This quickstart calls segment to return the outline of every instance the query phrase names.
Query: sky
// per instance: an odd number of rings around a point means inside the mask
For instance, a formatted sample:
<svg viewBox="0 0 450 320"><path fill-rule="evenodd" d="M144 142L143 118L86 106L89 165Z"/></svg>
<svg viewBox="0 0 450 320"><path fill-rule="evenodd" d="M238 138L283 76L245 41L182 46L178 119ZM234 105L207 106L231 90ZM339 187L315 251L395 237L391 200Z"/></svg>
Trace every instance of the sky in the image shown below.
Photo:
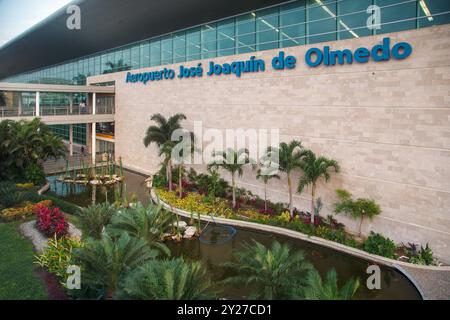
<svg viewBox="0 0 450 320"><path fill-rule="evenodd" d="M71 2L71 0L0 0L0 47L9 41L46 18L53 13Z"/></svg>

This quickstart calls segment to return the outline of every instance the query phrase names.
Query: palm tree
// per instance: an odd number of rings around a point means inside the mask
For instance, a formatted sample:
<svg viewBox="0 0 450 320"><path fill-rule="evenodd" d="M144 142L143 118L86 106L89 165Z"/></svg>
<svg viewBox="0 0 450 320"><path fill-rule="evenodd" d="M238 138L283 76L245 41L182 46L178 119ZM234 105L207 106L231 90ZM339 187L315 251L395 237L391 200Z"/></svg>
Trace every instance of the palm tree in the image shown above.
<svg viewBox="0 0 450 320"><path fill-rule="evenodd" d="M131 237L126 233L122 233L119 237L113 237L106 233L103 233L101 240L88 239L84 247L76 250L74 255L75 263L81 266L83 277L83 283L92 290L97 290L102 293L103 297L109 298L113 297L120 282L128 271L139 267L158 256L158 252L149 248L146 241Z"/></svg>
<svg viewBox="0 0 450 320"><path fill-rule="evenodd" d="M110 69L104 71L103 74L107 74L117 72L128 70L132 69L131 68L128 64L124 63L123 59L121 59L116 63L115 63L111 61L106 62L106 66Z"/></svg>
<svg viewBox="0 0 450 320"><path fill-rule="evenodd" d="M282 245L278 242L274 241L270 249L253 239L253 244L244 244L242 251L235 251L234 256L237 262L226 262L223 267L232 269L236 275L225 280L226 283L253 285L257 288L254 293L255 299L277 299L290 298L293 286L298 289L303 287L304 283L304 275L313 267L305 260L302 252L291 253L291 248L287 245Z"/></svg>
<svg viewBox="0 0 450 320"><path fill-rule="evenodd" d="M140 202L135 207L124 209L120 209L116 215L112 218L110 229L110 233L125 232L131 236L145 240L150 247L158 250L167 255L170 255L170 251L167 246L162 243L161 242L162 235L169 230L174 218L172 214L158 206L151 204L149 204L146 209Z"/></svg>
<svg viewBox="0 0 450 320"><path fill-rule="evenodd" d="M84 237L91 237L95 239L101 239L103 233L106 227L109 223L115 212L115 207L107 203L102 204L94 205L89 207L82 210L80 214L80 221L81 227Z"/></svg>
<svg viewBox="0 0 450 320"><path fill-rule="evenodd" d="M293 203L292 186L291 175L292 171L300 167L300 153L302 149L302 145L300 141L294 140L288 144L284 142L280 144L279 148L275 148L269 147L266 152L267 156L273 159L278 159L278 167L280 171L284 172L287 176L288 187L289 197L289 207L291 219L295 218L294 217L293 210Z"/></svg>
<svg viewBox="0 0 450 320"><path fill-rule="evenodd" d="M352 195L347 191L339 188L336 192L341 202L335 204L335 212L338 214L343 213L349 216L354 219L360 219L359 228L359 237L361 237L361 229L364 218L368 218L372 220L374 216L381 214L381 208L374 200L365 198L359 198L355 200L352 199Z"/></svg>
<svg viewBox="0 0 450 320"><path fill-rule="evenodd" d="M274 178L279 179L280 179L280 176L277 174L273 174L271 175L265 174L263 170L262 169L258 169L257 173L256 178L262 180L264 184L264 204L265 212L267 212L267 187L269 180Z"/></svg>
<svg viewBox="0 0 450 320"><path fill-rule="evenodd" d="M324 157L318 157L310 150L303 150L300 154L301 159L300 166L303 171L303 174L299 180L298 189L296 190L300 193L303 192L304 188L311 184L311 224L314 224L315 201L317 182L322 176L327 183L330 179L330 175L329 170L332 169L337 173L339 172L340 168L339 164L334 160L328 159Z"/></svg>
<svg viewBox="0 0 450 320"><path fill-rule="evenodd" d="M307 278L307 285L303 291L303 298L311 300L349 300L353 298L359 287L359 280L351 278L339 290L337 276L335 269L331 269L327 274L325 280L323 281L318 272L314 270L309 271Z"/></svg>
<svg viewBox="0 0 450 320"><path fill-rule="evenodd" d="M144 142L145 147L148 147L151 143L155 143L159 149L159 156L164 155L164 163L166 167L166 172L169 186L169 190L172 191L172 163L171 158L172 150L176 142L172 141L172 135L175 130L181 129L181 121L186 119L186 116L183 114L176 114L167 119L160 114L154 114L150 119L158 124L154 125L148 127L143 143Z"/></svg>
<svg viewBox="0 0 450 320"><path fill-rule="evenodd" d="M191 163L192 157L196 148L195 147L195 138L194 133L189 131L185 130L180 142L176 144L171 154L176 156L176 158L172 159L178 166L178 172L179 174L178 179L179 197L182 198L183 190L182 183L184 172L185 163Z"/></svg>
<svg viewBox="0 0 450 320"><path fill-rule="evenodd" d="M211 298L214 296L207 292L211 285L211 282L207 275L206 271L203 267L200 262L185 262L183 258L166 260L155 260L151 261L130 274L126 279L123 286L118 295L121 298L137 300L197 300Z"/></svg>
<svg viewBox="0 0 450 320"><path fill-rule="evenodd" d="M217 152L213 152L212 156L216 159L208 165L208 170L222 168L227 171L231 173L232 187L232 205L234 209L236 206L236 182L235 184L236 172L240 178L243 174L243 167L249 164L254 164L254 160L249 157L249 152L247 149L243 148L236 151L232 148L228 148L224 153L223 151Z"/></svg>

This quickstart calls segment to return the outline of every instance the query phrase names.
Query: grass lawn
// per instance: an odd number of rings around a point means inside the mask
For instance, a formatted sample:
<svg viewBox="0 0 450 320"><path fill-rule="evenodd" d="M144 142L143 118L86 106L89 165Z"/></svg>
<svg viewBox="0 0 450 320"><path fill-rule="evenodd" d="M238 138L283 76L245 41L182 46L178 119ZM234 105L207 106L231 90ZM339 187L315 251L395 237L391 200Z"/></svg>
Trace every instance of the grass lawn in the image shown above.
<svg viewBox="0 0 450 320"><path fill-rule="evenodd" d="M34 257L35 253L31 242L19 234L18 227L19 223L0 223L0 300L15 299L23 300L40 299L49 299L43 282L35 272L36 266Z"/></svg>

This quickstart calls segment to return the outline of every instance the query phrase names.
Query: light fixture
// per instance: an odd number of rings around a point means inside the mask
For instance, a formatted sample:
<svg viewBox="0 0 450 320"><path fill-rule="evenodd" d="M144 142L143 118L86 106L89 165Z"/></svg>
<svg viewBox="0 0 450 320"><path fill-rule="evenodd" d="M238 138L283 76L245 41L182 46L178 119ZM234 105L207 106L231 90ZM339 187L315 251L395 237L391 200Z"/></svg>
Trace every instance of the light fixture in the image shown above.
<svg viewBox="0 0 450 320"><path fill-rule="evenodd" d="M336 19L336 15L320 0L315 0L322 8L325 11L331 16ZM356 38L360 38L358 37L360 36L349 27L340 19L338 19L340 25L341 25L351 34Z"/></svg>
<svg viewBox="0 0 450 320"><path fill-rule="evenodd" d="M421 7L423 11L427 17L427 18L429 21L433 21L433 18L429 9L425 1L426 0L420 0L420 2L419 2Z"/></svg>

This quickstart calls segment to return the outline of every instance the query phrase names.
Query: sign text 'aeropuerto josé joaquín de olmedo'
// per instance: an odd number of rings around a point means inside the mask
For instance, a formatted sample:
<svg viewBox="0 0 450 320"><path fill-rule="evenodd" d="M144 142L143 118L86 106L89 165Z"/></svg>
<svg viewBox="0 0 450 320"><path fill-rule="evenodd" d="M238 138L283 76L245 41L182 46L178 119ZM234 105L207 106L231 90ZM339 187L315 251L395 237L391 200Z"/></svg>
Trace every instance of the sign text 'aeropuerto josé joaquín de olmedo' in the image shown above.
<svg viewBox="0 0 450 320"><path fill-rule="evenodd" d="M305 54L304 60L307 66L312 67L317 67L321 65L330 66L358 63L366 63L372 60L376 62L388 61L392 58L396 60L401 60L410 56L412 52L412 46L405 42L400 42L392 45L390 38L384 38L382 43L376 44L370 49L363 47L358 48L353 51L348 49L336 50L332 50L328 45L321 48L311 48ZM170 68L165 68L161 70L137 73L128 72L126 76L126 83L140 83L147 84L153 81L171 80L176 78L179 79L200 78L205 76L210 77L232 75L239 77L246 73L257 73L266 71L266 61L252 56L247 60L241 60L228 63L219 64L211 61L206 65L199 63L193 66L180 65L178 72ZM276 70L295 69L297 62L297 58L291 55L287 55L284 51L280 51L278 55L273 58L270 63L272 68Z"/></svg>

